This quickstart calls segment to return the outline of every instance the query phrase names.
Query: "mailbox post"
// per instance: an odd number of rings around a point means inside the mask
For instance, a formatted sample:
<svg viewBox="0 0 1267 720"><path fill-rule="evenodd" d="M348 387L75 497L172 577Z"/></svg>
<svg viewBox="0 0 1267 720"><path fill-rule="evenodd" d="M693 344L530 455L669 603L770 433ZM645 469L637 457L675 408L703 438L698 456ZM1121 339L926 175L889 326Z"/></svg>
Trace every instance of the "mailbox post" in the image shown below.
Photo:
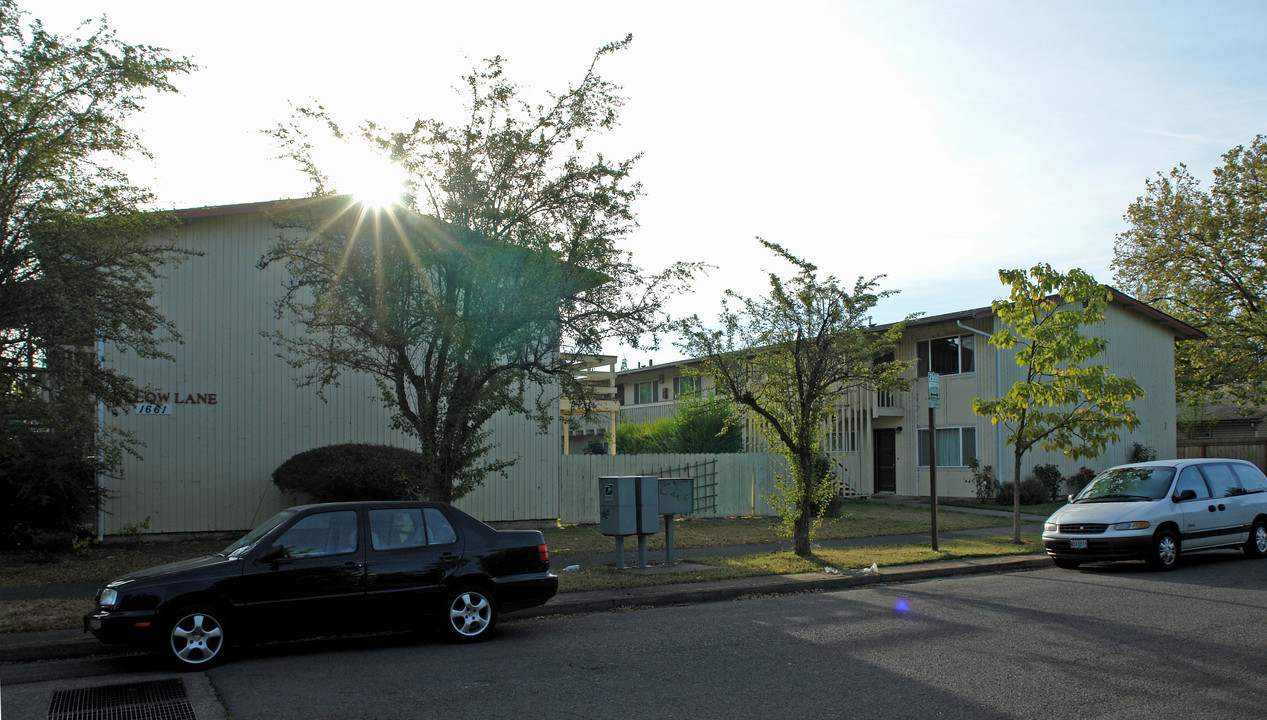
<svg viewBox="0 0 1267 720"><path fill-rule="evenodd" d="M676 564L674 535L674 517L678 514L688 515L694 513L693 502L693 478L660 478L659 483L659 512L665 516L666 548L666 562L670 565Z"/></svg>
<svg viewBox="0 0 1267 720"><path fill-rule="evenodd" d="M627 535L638 535L639 567L646 567L646 536L658 531L658 497L657 478L653 476L617 476L599 478L600 533L616 537L616 564L619 570L625 567L623 540Z"/></svg>

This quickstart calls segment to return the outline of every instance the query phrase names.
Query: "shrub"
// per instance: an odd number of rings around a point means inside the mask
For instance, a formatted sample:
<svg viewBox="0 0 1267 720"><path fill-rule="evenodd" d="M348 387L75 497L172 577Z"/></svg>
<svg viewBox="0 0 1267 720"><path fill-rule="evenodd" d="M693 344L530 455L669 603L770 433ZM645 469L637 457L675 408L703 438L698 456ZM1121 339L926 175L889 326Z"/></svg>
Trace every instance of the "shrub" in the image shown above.
<svg viewBox="0 0 1267 720"><path fill-rule="evenodd" d="M583 451L585 455L604 455L609 454L610 447L607 441L601 438L594 438L588 441Z"/></svg>
<svg viewBox="0 0 1267 720"><path fill-rule="evenodd" d="M1132 463L1149 462L1155 460L1157 455L1156 450L1150 446L1142 444L1138 442L1133 442L1128 457L1128 462Z"/></svg>
<svg viewBox="0 0 1267 720"><path fill-rule="evenodd" d="M1033 473L1035 478L1043 485L1047 494L1046 501L1055 501L1059 499L1061 495L1061 488L1064 481L1057 466L1053 464L1042 464L1034 467Z"/></svg>
<svg viewBox="0 0 1267 720"><path fill-rule="evenodd" d="M1082 490L1095 476L1095 472L1085 467L1080 467L1079 471L1064 479L1070 494L1076 494Z"/></svg>
<svg viewBox="0 0 1267 720"><path fill-rule="evenodd" d="M49 552L58 552L70 549L83 523L97 507L102 495L96 481L96 467L84 454L81 444L71 437L55 433L39 433L17 427L5 440L0 460L0 547L32 547Z"/></svg>
<svg viewBox="0 0 1267 720"><path fill-rule="evenodd" d="M618 454L635 454L672 452L669 448L674 446L675 425L676 421L674 417L663 417L652 421L643 423L624 422L616 427L616 450Z"/></svg>
<svg viewBox="0 0 1267 720"><path fill-rule="evenodd" d="M677 414L642 423L625 422L616 427L616 446L618 454L673 453L728 453L741 452L743 448L742 429L732 405L725 402L688 396L677 403Z"/></svg>
<svg viewBox="0 0 1267 720"><path fill-rule="evenodd" d="M417 499L427 496L419 480L425 457L417 452L391 446L364 444L342 444L317 448L299 453L284 462L273 473L274 483L285 492L303 492L320 502Z"/></svg>
<svg viewBox="0 0 1267 720"><path fill-rule="evenodd" d="M1029 477L1021 482L1020 493L1021 505L1037 505L1049 502L1048 489L1041 481L1033 477ZM996 502L1000 505L1014 505L1013 493L1014 486L1010 483L1000 485Z"/></svg>
<svg viewBox="0 0 1267 720"><path fill-rule="evenodd" d="M975 495L978 501L983 504L992 503L997 496L999 489L999 483L994 475L992 465L981 466L978 459L973 458L968 462L971 469L971 479L967 481L974 486Z"/></svg>

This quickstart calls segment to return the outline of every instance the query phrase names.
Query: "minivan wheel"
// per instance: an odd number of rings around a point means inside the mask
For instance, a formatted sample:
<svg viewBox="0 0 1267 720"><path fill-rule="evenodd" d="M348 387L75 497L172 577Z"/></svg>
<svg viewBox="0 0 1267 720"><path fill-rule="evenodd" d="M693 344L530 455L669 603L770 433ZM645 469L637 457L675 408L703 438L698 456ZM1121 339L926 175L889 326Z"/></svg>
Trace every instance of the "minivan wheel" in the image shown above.
<svg viewBox="0 0 1267 720"><path fill-rule="evenodd" d="M473 642L484 639L492 634L498 619L495 599L483 589L467 585L448 594L442 612L442 626L449 638L458 642Z"/></svg>
<svg viewBox="0 0 1267 720"><path fill-rule="evenodd" d="M173 613L165 624L161 642L164 654L178 669L191 670L209 667L222 659L227 649L227 639L222 611L209 607L188 607Z"/></svg>
<svg viewBox="0 0 1267 720"><path fill-rule="evenodd" d="M1259 558L1267 555L1267 521L1261 518L1255 520L1251 527L1248 539L1244 547L1246 554L1250 557Z"/></svg>
<svg viewBox="0 0 1267 720"><path fill-rule="evenodd" d="M1147 563L1151 568L1159 570L1170 570L1175 567L1180 553L1180 542L1176 533L1172 530L1166 529L1159 532L1154 536L1149 554L1146 558Z"/></svg>

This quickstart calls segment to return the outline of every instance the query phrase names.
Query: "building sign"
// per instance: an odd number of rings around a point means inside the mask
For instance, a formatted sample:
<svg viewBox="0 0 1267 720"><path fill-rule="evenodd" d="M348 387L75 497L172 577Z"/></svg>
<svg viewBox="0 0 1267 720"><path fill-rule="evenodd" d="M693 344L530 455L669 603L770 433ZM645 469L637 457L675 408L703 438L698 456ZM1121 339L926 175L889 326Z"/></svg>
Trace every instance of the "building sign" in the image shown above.
<svg viewBox="0 0 1267 720"><path fill-rule="evenodd" d="M135 403L134 412L138 415L173 415L173 405L218 405L218 393L186 393L155 390L145 392L140 400Z"/></svg>

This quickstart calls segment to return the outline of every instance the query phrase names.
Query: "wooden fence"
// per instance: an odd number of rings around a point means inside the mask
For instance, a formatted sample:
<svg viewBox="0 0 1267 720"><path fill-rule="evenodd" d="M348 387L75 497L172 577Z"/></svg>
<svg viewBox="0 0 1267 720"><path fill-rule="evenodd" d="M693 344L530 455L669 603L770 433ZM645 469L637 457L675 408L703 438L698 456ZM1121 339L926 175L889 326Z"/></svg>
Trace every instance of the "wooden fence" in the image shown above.
<svg viewBox="0 0 1267 720"><path fill-rule="evenodd" d="M1195 458L1224 458L1245 460L1250 462L1267 472L1267 440L1239 441L1230 440L1224 441L1185 442L1181 441L1177 447L1177 456L1182 459Z"/></svg>

